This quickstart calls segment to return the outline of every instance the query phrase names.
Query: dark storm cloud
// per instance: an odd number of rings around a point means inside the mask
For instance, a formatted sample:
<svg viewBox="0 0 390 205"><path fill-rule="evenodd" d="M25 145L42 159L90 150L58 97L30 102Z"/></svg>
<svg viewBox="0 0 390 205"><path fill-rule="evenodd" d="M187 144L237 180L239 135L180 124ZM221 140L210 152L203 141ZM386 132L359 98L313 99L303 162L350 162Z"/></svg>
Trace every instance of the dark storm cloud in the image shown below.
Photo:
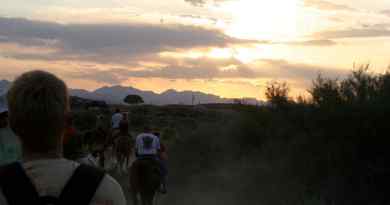
<svg viewBox="0 0 390 205"><path fill-rule="evenodd" d="M35 21L25 19L5 18L0 18L0 34L2 41L6 41L23 45L46 46L57 48L59 51L51 56L46 55L45 58L51 58L55 59L62 58L70 59L77 58L82 58L94 60L102 62L122 61L140 55L145 55L162 51L170 50L185 49L200 47L222 47L234 44L249 43L249 41L241 40L226 36L222 32L215 30L210 30L199 27L192 26L170 25L123 24L70 24L66 25L54 23Z"/></svg>

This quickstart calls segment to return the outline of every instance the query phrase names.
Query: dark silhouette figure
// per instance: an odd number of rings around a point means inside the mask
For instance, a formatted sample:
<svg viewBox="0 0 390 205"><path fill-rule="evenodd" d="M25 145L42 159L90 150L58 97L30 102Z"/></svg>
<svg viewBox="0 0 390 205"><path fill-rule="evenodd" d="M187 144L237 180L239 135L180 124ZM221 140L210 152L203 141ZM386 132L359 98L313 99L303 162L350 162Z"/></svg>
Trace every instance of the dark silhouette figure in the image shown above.
<svg viewBox="0 0 390 205"><path fill-rule="evenodd" d="M140 201L142 205L152 205L156 194L160 186L161 179L160 168L157 160L145 158L135 161L130 169L130 187L133 199L133 204L138 205Z"/></svg>

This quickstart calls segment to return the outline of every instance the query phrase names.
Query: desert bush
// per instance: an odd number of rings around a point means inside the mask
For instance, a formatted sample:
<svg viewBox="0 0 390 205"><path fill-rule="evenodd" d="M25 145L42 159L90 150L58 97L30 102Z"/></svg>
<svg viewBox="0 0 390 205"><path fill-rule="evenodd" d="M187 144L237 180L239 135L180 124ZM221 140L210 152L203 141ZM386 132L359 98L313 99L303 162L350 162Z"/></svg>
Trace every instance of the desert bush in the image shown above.
<svg viewBox="0 0 390 205"><path fill-rule="evenodd" d="M80 111L74 112L72 116L73 118L74 126L79 130L84 130L93 129L95 126L97 121L96 114L94 112L86 110L82 110Z"/></svg>
<svg viewBox="0 0 390 205"><path fill-rule="evenodd" d="M271 103L271 105L278 107L282 107L289 103L289 97L288 97L290 89L287 84L286 82L271 81L267 83L266 88L265 95L269 103Z"/></svg>

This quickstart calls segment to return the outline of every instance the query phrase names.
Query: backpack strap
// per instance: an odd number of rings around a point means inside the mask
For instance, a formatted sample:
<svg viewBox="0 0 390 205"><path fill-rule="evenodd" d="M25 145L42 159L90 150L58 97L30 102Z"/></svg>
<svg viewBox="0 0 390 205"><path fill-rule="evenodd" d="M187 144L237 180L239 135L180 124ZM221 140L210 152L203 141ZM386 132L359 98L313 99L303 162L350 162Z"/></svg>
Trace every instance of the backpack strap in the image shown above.
<svg viewBox="0 0 390 205"><path fill-rule="evenodd" d="M59 198L58 205L68 205L72 204L85 205L89 205L91 201L94 196L96 191L105 175L105 172L101 170L91 166L81 164L74 172L72 176L62 191Z"/></svg>
<svg viewBox="0 0 390 205"><path fill-rule="evenodd" d="M41 203L38 192L37 192L35 187L30 179L26 174L21 164L16 162L4 166L0 168L0 186L5 197L9 205L19 205L23 204L40 205Z"/></svg>
<svg viewBox="0 0 390 205"><path fill-rule="evenodd" d="M47 205L58 204L58 199L57 197L49 196L41 196L40 199L41 200L41 204Z"/></svg>

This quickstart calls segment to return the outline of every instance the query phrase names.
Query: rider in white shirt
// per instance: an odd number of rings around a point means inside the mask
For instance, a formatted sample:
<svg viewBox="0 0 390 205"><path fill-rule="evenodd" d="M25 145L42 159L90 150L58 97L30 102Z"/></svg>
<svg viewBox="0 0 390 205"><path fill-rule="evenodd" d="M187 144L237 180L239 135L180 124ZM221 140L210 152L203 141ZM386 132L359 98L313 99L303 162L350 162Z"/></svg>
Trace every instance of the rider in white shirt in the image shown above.
<svg viewBox="0 0 390 205"><path fill-rule="evenodd" d="M146 127L145 126L144 133L139 134L136 139L136 154L137 158L148 157L155 157L156 157L156 159L160 149L160 142L158 137L153 134L152 133L148 127Z"/></svg>
<svg viewBox="0 0 390 205"><path fill-rule="evenodd" d="M120 123L122 121L123 117L123 115L121 114L119 109L116 109L115 113L112 117L112 128L115 129L119 129Z"/></svg>
<svg viewBox="0 0 390 205"><path fill-rule="evenodd" d="M138 135L136 139L136 143L135 152L137 159L151 159L156 161L160 167L160 172L162 179L160 189L160 193L166 194L167 193L166 184L166 174L162 171L166 169L166 167L165 166L159 158L160 150L161 150L159 137L152 133L152 130L147 126L144 127L144 132Z"/></svg>

